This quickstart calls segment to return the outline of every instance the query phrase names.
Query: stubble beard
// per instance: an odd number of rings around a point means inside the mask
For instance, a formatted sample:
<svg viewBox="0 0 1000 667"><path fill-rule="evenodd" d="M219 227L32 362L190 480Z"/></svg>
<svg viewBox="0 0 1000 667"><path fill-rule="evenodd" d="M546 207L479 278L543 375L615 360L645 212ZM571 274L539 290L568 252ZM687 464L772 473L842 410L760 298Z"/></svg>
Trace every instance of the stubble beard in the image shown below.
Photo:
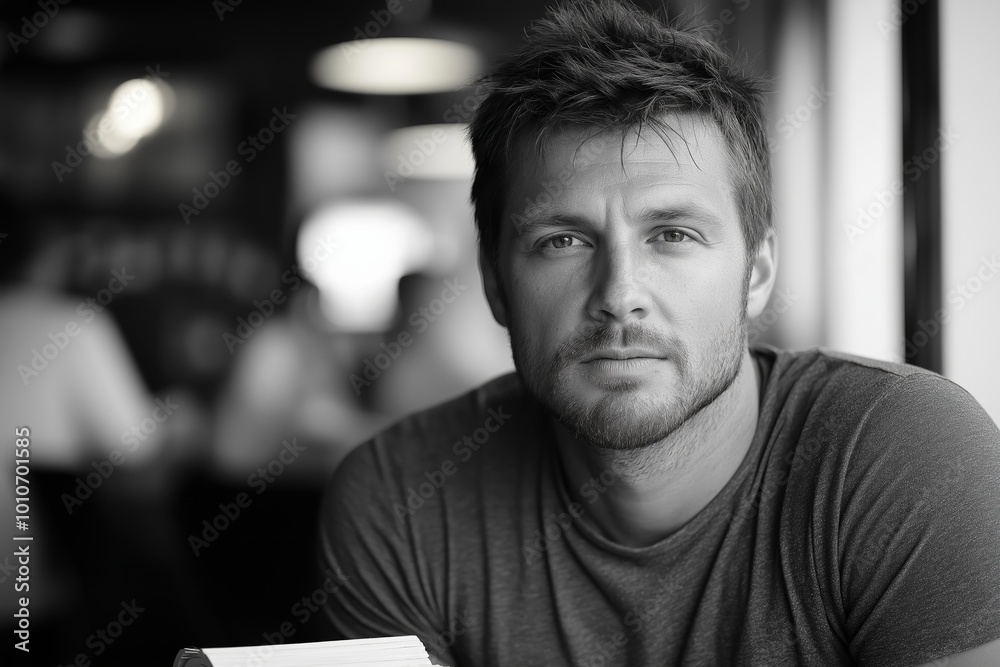
<svg viewBox="0 0 1000 667"><path fill-rule="evenodd" d="M604 450L623 451L639 450L663 441L684 424L712 404L730 388L739 374L747 339L748 324L745 305L703 354L699 368L693 368L691 351L639 325L613 326L601 325L563 343L550 359L546 359L539 349L521 334L521 328L513 321L508 331L516 369L526 390L558 420L575 433L576 437ZM644 381L626 379L602 383L600 399L588 401L573 391L572 383L573 368L586 353L612 346L629 347L639 345L665 351L675 370L676 382L673 387L653 395Z"/></svg>

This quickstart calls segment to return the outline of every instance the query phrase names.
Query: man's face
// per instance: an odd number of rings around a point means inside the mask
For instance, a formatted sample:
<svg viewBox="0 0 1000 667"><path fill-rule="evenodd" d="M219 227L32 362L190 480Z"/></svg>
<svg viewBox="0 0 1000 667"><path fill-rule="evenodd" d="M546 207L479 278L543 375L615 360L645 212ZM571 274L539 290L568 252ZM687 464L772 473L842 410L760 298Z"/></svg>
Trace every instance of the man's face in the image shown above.
<svg viewBox="0 0 1000 667"><path fill-rule="evenodd" d="M508 327L516 367L528 390L579 436L602 448L634 449L658 442L727 389L738 374L746 345L748 265L724 139L714 123L692 114L666 118L679 135L667 134L668 143L653 130L596 135L590 128L559 133L546 142L544 160L522 147L505 199L497 275L484 267L488 295L498 321Z"/></svg>

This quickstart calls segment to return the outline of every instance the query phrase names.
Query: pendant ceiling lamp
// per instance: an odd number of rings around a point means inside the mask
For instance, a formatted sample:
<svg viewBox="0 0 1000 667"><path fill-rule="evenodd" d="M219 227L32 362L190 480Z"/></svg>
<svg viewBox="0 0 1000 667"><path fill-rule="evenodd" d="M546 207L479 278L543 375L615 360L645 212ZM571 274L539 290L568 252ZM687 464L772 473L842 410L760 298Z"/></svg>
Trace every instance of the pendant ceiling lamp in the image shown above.
<svg viewBox="0 0 1000 667"><path fill-rule="evenodd" d="M369 12L371 20L355 27L353 39L325 47L313 57L310 67L311 78L318 86L351 93L382 95L416 95L452 91L467 85L481 74L484 63L480 50L471 45L454 39L431 21L421 19L429 13L429 1L419 7L400 1L389 1L385 9Z"/></svg>

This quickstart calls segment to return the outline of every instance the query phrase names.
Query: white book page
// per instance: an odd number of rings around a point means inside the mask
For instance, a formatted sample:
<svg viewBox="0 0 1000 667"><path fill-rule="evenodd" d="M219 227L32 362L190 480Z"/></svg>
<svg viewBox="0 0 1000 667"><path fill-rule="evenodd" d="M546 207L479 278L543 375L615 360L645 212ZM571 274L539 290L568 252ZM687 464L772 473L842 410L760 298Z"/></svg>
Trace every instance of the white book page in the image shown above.
<svg viewBox="0 0 1000 667"><path fill-rule="evenodd" d="M362 665L370 667L426 667L432 665L424 646L416 636L363 639L292 644L203 649L205 656L209 658L213 667L324 667L348 665Z"/></svg>

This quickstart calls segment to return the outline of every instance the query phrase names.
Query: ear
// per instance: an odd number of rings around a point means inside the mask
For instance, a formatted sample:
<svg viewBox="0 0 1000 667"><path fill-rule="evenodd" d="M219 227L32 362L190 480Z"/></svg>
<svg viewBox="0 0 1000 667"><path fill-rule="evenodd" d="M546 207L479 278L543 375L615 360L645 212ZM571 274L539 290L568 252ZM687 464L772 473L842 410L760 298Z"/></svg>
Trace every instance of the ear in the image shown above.
<svg viewBox="0 0 1000 667"><path fill-rule="evenodd" d="M761 242L753 260L748 288L747 311L748 318L752 319L760 315L767 303L775 283L778 258L778 242L773 228Z"/></svg>
<svg viewBox="0 0 1000 667"><path fill-rule="evenodd" d="M496 268L484 250L480 242L478 257L479 267L483 282L486 298L496 323L506 328L507 324L506 302L500 279L496 272Z"/></svg>

